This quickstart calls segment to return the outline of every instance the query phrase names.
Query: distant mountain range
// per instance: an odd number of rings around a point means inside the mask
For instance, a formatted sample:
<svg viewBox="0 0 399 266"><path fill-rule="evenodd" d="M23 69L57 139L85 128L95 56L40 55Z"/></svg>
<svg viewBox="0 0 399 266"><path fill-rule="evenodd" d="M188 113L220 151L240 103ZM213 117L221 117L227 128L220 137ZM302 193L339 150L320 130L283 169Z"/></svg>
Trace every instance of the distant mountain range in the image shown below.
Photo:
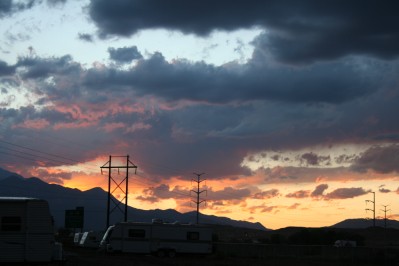
<svg viewBox="0 0 399 266"><path fill-rule="evenodd" d="M64 227L65 221L65 210L72 210L78 207L84 207L84 230L102 230L106 228L107 208L107 199L108 193L100 188L95 188L85 191L63 187L59 185L49 184L35 177L25 178L19 175L0 168L0 197L33 197L47 200L57 228ZM181 213L172 209L162 210L158 209L154 210L142 210L131 207L128 207L128 221L151 222L153 218L161 219L166 222L173 222L178 221L182 223L195 223L196 219L196 212ZM253 223L245 221L239 221L224 217L200 214L199 219L200 223L207 224L226 225L238 227L262 230L267 230L261 223ZM123 220L122 213L117 206L110 216L110 224ZM124 210L124 204L120 205L120 209Z"/></svg>
<svg viewBox="0 0 399 266"><path fill-rule="evenodd" d="M371 219L364 219L358 218L360 219L348 219L331 226L331 227L336 228L361 229L364 229L369 228L374 226L373 220ZM376 227L380 227L385 228L385 224L387 228L390 228L399 229L399 221L387 219L386 221L383 219L376 219L375 224Z"/></svg>
<svg viewBox="0 0 399 266"><path fill-rule="evenodd" d="M107 192L100 188L95 188L85 191L63 187L59 185L49 184L35 177L25 178L19 175L0 168L0 197L8 196L19 197L31 197L44 199L48 201L57 228L64 227L65 219L65 210L75 209L77 207L84 207L84 230L102 230L106 228L107 208ZM147 222L151 222L153 218L158 218L168 222L194 223L196 220L196 212L181 213L172 209L162 210L158 209L152 210L143 210L131 207L128 207L128 220L132 221ZM239 221L224 217L200 214L199 219L201 223L208 224L225 225L237 227L261 230L268 230L260 223L253 223L245 221ZM363 229L368 228L373 226L373 221L369 219L348 219L331 226L332 228ZM122 212L117 209L111 214L110 224L114 223L123 219L121 216ZM392 228L399 229L399 221L393 220L387 220L387 228ZM381 227L385 227L385 221L382 219L376 219L376 226ZM124 208L123 204L119 207Z"/></svg>

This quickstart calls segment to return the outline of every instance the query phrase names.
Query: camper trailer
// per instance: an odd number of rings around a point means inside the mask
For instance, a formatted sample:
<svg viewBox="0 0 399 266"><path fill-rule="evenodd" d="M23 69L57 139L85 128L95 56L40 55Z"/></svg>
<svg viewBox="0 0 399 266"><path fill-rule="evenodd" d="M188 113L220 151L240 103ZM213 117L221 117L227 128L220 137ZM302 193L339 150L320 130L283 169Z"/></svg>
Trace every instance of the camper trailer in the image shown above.
<svg viewBox="0 0 399 266"><path fill-rule="evenodd" d="M77 234L81 234L80 239L78 236L79 240L78 244L80 247L91 248L99 248L101 240L102 240L103 234L99 232L89 231L88 232L80 233ZM76 239L76 235L75 233L75 237Z"/></svg>
<svg viewBox="0 0 399 266"><path fill-rule="evenodd" d="M100 248L104 249L109 252L123 252L147 254L155 254L161 257L166 256L173 257L178 253L203 254L208 254L212 252L212 229L207 226L173 223L164 223L158 220L152 223L121 222L109 227L101 241Z"/></svg>
<svg viewBox="0 0 399 266"><path fill-rule="evenodd" d="M45 200L31 198L13 197L0 197L0 264L3 262L48 262L56 259L58 260L62 253L62 248L61 244L55 242L54 235L53 223L48 204ZM58 258L53 257L58 255Z"/></svg>

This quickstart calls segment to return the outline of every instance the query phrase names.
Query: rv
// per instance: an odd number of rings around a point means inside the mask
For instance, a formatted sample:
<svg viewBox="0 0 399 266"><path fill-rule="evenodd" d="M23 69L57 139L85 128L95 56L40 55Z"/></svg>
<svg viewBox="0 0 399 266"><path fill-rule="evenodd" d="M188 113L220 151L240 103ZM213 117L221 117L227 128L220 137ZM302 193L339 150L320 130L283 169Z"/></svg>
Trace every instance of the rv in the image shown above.
<svg viewBox="0 0 399 266"><path fill-rule="evenodd" d="M118 223L108 228L100 244L100 248L110 252L122 252L148 254L155 254L161 257L166 256L173 257L178 253L203 254L210 254L212 251L212 230L209 226L173 223L163 223L158 220L152 223L124 222Z"/></svg>
<svg viewBox="0 0 399 266"><path fill-rule="evenodd" d="M101 240L102 240L103 234L99 232L90 231L88 232L80 233L81 235L78 244L80 247L91 248L99 248ZM76 235L75 233L75 237L76 239Z"/></svg>
<svg viewBox="0 0 399 266"><path fill-rule="evenodd" d="M334 244L335 247L356 247L357 245L356 241L344 240L336 240Z"/></svg>
<svg viewBox="0 0 399 266"><path fill-rule="evenodd" d="M60 260L62 255L62 247L60 243L56 243L54 237L54 232L52 216L50 214L48 203L44 200L20 197L0 197L0 264L3 262L49 262L53 260Z"/></svg>

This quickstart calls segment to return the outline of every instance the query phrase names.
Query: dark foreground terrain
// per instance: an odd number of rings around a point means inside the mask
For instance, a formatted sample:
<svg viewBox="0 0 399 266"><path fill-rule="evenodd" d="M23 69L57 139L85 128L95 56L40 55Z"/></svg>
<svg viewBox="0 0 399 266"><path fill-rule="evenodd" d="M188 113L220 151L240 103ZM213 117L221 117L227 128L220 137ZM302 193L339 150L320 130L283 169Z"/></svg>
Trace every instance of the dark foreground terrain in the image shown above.
<svg viewBox="0 0 399 266"><path fill-rule="evenodd" d="M154 256L146 255L118 254L110 254L100 253L95 250L75 247L70 247L65 249L65 262L59 264L66 266L113 266L129 265L144 266L166 265L175 266L226 266L230 265L245 266L256 266L260 265L277 266L293 265L298 266L309 266L318 265L322 266L343 265L399 265L397 261L376 260L374 261L347 261L325 260L305 258L246 258L230 256L228 257L215 254L206 256L188 255L179 255L174 258L159 258Z"/></svg>

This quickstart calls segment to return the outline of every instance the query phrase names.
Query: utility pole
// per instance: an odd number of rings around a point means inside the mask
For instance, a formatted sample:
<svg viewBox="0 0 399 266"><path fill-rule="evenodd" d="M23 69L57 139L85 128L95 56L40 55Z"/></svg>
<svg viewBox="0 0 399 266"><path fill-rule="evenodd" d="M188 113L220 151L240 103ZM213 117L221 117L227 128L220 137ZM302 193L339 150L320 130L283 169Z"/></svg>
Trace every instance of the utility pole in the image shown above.
<svg viewBox="0 0 399 266"><path fill-rule="evenodd" d="M111 213L118 209L123 213L125 222L127 221L128 205L128 189L129 169L134 168L135 170L135 175L138 167L129 160L129 155L125 156L113 156L109 155L109 161L104 164L101 168L101 173L103 173L103 169L108 169L108 188L107 209L107 213L106 228L108 228L110 224L110 217ZM126 171L126 176L122 180L118 180L112 176L112 169L118 169L118 175L121 169ZM125 200L124 210L122 210L120 205L121 201L118 201L113 195L116 191L124 193L122 200ZM112 165L112 158L126 158L126 165ZM111 201L115 205L111 209ZM122 187L123 183L125 183L125 188ZM113 189L112 190L112 185L115 185Z"/></svg>
<svg viewBox="0 0 399 266"><path fill-rule="evenodd" d="M376 225L375 210L375 192L371 192L369 193L373 193L373 201L370 200L366 200L366 204L368 202L372 202L373 204L373 209L367 208L366 207L366 211L368 210L373 212L373 227L377 226Z"/></svg>
<svg viewBox="0 0 399 266"><path fill-rule="evenodd" d="M200 179L201 175L206 174L204 173L198 174L196 173L192 173L197 176L197 179L192 179L193 182L197 183L197 190L190 190L196 194L196 201L192 200L196 205L196 223L199 224L199 205L206 200L200 200L200 194L204 192L206 192L206 190L201 190L200 192L200 183L206 180L207 179Z"/></svg>
<svg viewBox="0 0 399 266"><path fill-rule="evenodd" d="M387 207L390 205L382 205L384 208L384 210L380 210L384 212L384 226L386 230L387 224L387 215L386 215L388 211L389 211L391 210L387 210Z"/></svg>

